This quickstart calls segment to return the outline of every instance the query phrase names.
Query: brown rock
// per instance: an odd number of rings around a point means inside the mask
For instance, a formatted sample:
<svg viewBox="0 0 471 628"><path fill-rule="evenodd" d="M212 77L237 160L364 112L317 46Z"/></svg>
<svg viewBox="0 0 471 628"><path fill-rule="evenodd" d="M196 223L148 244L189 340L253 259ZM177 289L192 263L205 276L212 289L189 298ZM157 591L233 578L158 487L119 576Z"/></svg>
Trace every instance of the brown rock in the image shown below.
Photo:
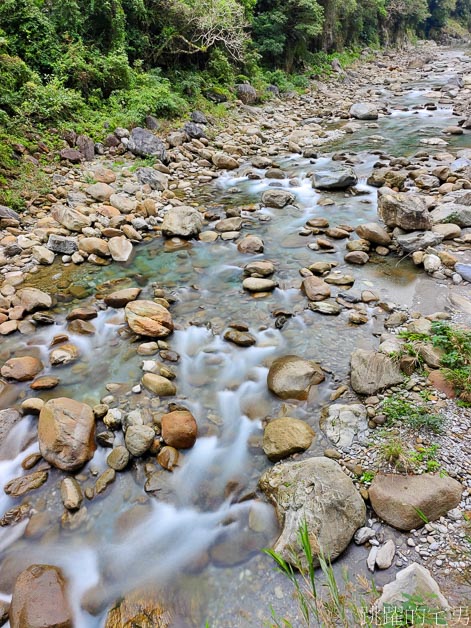
<svg viewBox="0 0 471 628"><path fill-rule="evenodd" d="M183 411L177 410L164 415L161 420L162 430L162 437L166 444L177 449L184 449L193 447L197 437L197 424L192 414L188 411Z"/></svg>
<svg viewBox="0 0 471 628"><path fill-rule="evenodd" d="M141 288L127 288L112 293L104 298L105 304L111 307L116 308L120 308L124 307L129 303L137 299L141 292Z"/></svg>
<svg viewBox="0 0 471 628"><path fill-rule="evenodd" d="M92 458L95 450L95 423L92 409L86 404L67 398L58 398L50 400L46 403L40 413L38 427L38 437L40 450L44 459L54 466L65 471L72 471L81 467Z"/></svg>
<svg viewBox="0 0 471 628"><path fill-rule="evenodd" d="M274 463L295 453L307 450L310 446L314 436L314 432L310 426L305 422L299 419L287 417L282 417L269 422L265 428L263 438L263 449L268 458Z"/></svg>
<svg viewBox="0 0 471 628"><path fill-rule="evenodd" d="M142 378L142 382L143 386L155 394L161 396L172 396L176 394L176 388L175 384L165 377L152 373L146 373Z"/></svg>
<svg viewBox="0 0 471 628"><path fill-rule="evenodd" d="M48 376L45 376L38 378L30 384L30 388L34 390L44 390L51 389L55 387L60 383L60 379L56 377Z"/></svg>
<svg viewBox="0 0 471 628"><path fill-rule="evenodd" d="M128 303L125 308L125 316L129 326L134 332L140 335L158 338L162 338L168 336L173 330L173 322L170 312L164 307L152 301L141 300Z"/></svg>
<svg viewBox="0 0 471 628"><path fill-rule="evenodd" d="M329 298L331 295L331 289L325 282L322 278L314 276L309 276L304 279L302 283L302 290L306 295L309 300L314 301L320 301Z"/></svg>
<svg viewBox="0 0 471 628"><path fill-rule="evenodd" d="M5 493L13 497L20 497L32 490L36 489L43 485L48 480L48 473L45 471L39 471L28 475L16 478L7 483L4 488Z"/></svg>
<svg viewBox="0 0 471 628"><path fill-rule="evenodd" d="M434 521L455 507L460 503L463 487L459 482L448 476L443 477L429 473L419 475L377 474L369 490L369 495L372 506L378 516L385 520L388 524L400 530L411 530L424 525L424 517L429 521Z"/></svg>
<svg viewBox="0 0 471 628"><path fill-rule="evenodd" d="M66 581L61 572L57 567L46 565L32 565L19 575L15 583L9 614L11 628L73 628L73 615L67 598Z"/></svg>
<svg viewBox="0 0 471 628"><path fill-rule="evenodd" d="M306 399L308 395L310 387L324 381L325 377L321 367L313 361L307 360L294 355L288 355L277 358L273 361L270 367L267 378L267 383L269 390L282 399Z"/></svg>
<svg viewBox="0 0 471 628"><path fill-rule="evenodd" d="M43 368L43 364L38 358L30 356L23 356L25 357L12 358L4 364L0 371L1 375L7 379L12 379L18 381L28 381L33 379Z"/></svg>
<svg viewBox="0 0 471 628"><path fill-rule="evenodd" d="M434 370L429 373L428 379L428 383L436 390L445 394L450 399L457 397L455 391L451 383L447 381L443 374L440 370Z"/></svg>
<svg viewBox="0 0 471 628"><path fill-rule="evenodd" d="M179 455L178 450L173 447L169 446L164 446L161 450L157 456L157 461L165 470L172 471L178 465Z"/></svg>

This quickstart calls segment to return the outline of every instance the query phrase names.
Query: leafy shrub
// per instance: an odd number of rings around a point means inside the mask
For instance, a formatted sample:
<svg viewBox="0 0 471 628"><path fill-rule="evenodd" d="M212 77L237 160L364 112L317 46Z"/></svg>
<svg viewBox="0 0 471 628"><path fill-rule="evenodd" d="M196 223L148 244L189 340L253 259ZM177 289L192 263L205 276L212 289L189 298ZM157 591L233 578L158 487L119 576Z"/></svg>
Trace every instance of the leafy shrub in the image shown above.
<svg viewBox="0 0 471 628"><path fill-rule="evenodd" d="M122 112L123 117L128 120L128 124L140 124L148 114L166 117L174 117L182 114L187 108L186 102L171 89L170 82L148 73L139 75L132 88L113 92L109 99L109 109L114 112Z"/></svg>
<svg viewBox="0 0 471 628"><path fill-rule="evenodd" d="M52 124L76 118L80 113L84 106L84 101L80 94L73 90L64 87L58 79L54 79L44 85L33 82L29 82L24 85L21 91L21 103L19 107L19 112L37 123L44 124Z"/></svg>
<svg viewBox="0 0 471 628"><path fill-rule="evenodd" d="M399 395L392 395L384 400L382 406L382 410L391 422L400 421L408 425L414 429L426 428L434 432L441 432L443 425L443 419L440 415L436 415L429 412L425 406L410 403Z"/></svg>
<svg viewBox="0 0 471 628"><path fill-rule="evenodd" d="M58 63L56 72L63 82L65 86L80 91L86 98L95 90L99 90L101 96L107 98L114 90L129 89L132 83L133 73L128 61L127 55L122 52L111 52L105 55L92 47L87 47L81 42L75 42L69 45L65 54Z"/></svg>

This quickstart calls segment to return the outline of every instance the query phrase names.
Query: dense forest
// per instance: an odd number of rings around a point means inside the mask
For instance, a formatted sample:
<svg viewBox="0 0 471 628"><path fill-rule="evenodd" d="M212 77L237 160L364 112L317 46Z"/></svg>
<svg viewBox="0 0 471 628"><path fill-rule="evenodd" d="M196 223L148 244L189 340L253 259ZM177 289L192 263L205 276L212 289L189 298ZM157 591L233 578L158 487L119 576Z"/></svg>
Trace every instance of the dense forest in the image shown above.
<svg viewBox="0 0 471 628"><path fill-rule="evenodd" d="M263 94L269 84L282 91L304 87L309 77L329 68L334 54L343 62L361 48L400 44L406 37L440 36L443 32L458 36L469 30L471 22L471 0L68 0L2 0L0 7L0 178L15 164L14 135L24 143L28 138L19 131L26 126L46 129L52 126L80 125L97 139L106 126L139 124L147 114L169 117L183 113L189 101L199 106L204 97L221 101L229 97L235 84L250 80Z"/></svg>

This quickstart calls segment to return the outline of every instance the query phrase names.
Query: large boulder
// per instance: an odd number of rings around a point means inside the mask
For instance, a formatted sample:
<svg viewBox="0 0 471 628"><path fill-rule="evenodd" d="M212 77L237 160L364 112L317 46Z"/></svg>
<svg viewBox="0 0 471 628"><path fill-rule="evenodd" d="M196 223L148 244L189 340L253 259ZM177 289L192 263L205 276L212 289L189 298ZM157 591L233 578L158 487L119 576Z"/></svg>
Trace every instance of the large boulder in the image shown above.
<svg viewBox="0 0 471 628"><path fill-rule="evenodd" d="M149 167L141 167L136 172L136 176L140 183L144 185L148 185L154 190L163 191L168 189L169 181L169 176L153 168Z"/></svg>
<svg viewBox="0 0 471 628"><path fill-rule="evenodd" d="M317 555L319 547L328 559L333 560L344 551L357 529L364 525L366 510L364 502L350 479L336 462L324 457L314 457L298 462L288 462L277 465L263 474L260 480L260 486L269 499L274 503L282 531L273 548L288 562L295 565L297 558L306 563L299 541L299 528L306 522L315 562L318 565Z"/></svg>
<svg viewBox="0 0 471 628"><path fill-rule="evenodd" d="M15 583L9 614L10 628L73 628L74 624L73 614L67 595L67 583L62 573L57 567L48 565L31 565L19 575Z"/></svg>
<svg viewBox="0 0 471 628"><path fill-rule="evenodd" d="M238 169L239 165L238 161L232 156L222 152L217 152L212 157L212 162L218 169L233 170Z"/></svg>
<svg viewBox="0 0 471 628"><path fill-rule="evenodd" d="M442 234L430 231L413 231L408 233L402 234L396 237L397 242L401 248L406 253L412 253L416 251L427 249L429 247L435 247L443 241L444 237Z"/></svg>
<svg viewBox="0 0 471 628"><path fill-rule="evenodd" d="M432 219L424 199L418 194L394 192L388 188L381 188L378 192L378 215L388 227L399 227L405 231L428 230L432 228Z"/></svg>
<svg viewBox="0 0 471 628"><path fill-rule="evenodd" d="M116 236L110 239L108 244L109 248L110 254L113 260L119 262L127 262L131 255L133 250L133 246L131 242L124 236Z"/></svg>
<svg viewBox="0 0 471 628"><path fill-rule="evenodd" d="M439 204L431 213L431 217L434 224L449 223L457 225L461 227L471 227L471 205L467 205L450 202Z"/></svg>
<svg viewBox="0 0 471 628"><path fill-rule="evenodd" d="M418 475L377 474L369 490L371 504L376 514L390 525L398 529L407 531L418 528L424 524L424 518L429 521L434 521L455 507L460 503L463 487L459 482L448 476L442 476L429 473Z"/></svg>
<svg viewBox="0 0 471 628"><path fill-rule="evenodd" d="M236 90L237 98L247 105L256 104L258 97L256 89L248 83L243 83L235 86Z"/></svg>
<svg viewBox="0 0 471 628"><path fill-rule="evenodd" d="M272 420L268 423L264 429L263 442L263 449L268 458L274 463L293 454L307 450L311 445L314 435L313 429L305 422L299 419L287 417L283 417Z"/></svg>
<svg viewBox="0 0 471 628"><path fill-rule="evenodd" d="M38 358L31 356L24 356L7 360L1 369L0 373L4 378L22 382L32 380L43 368L43 364Z"/></svg>
<svg viewBox="0 0 471 628"><path fill-rule="evenodd" d="M275 208L280 209L284 208L285 206L294 202L296 197L292 192L282 189L271 188L262 193L262 204L267 207Z"/></svg>
<svg viewBox="0 0 471 628"><path fill-rule="evenodd" d="M368 421L366 408L361 404L334 404L324 409L320 422L321 429L334 444L341 449L350 447L355 437L361 442L365 441L368 431Z"/></svg>
<svg viewBox="0 0 471 628"><path fill-rule="evenodd" d="M177 237L190 238L198 235L203 227L203 218L200 212L192 207L182 206L171 208L166 214L161 227L163 235L169 237Z"/></svg>
<svg viewBox="0 0 471 628"><path fill-rule="evenodd" d="M267 380L269 390L282 399L307 399L310 387L324 381L325 376L321 367L313 361L304 359L294 355L286 355L278 358L274 360L269 369Z"/></svg>
<svg viewBox="0 0 471 628"><path fill-rule="evenodd" d="M8 207L3 205L0 205L0 221L4 219L5 220L15 220L19 222L20 220L20 216L15 211Z"/></svg>
<svg viewBox="0 0 471 628"><path fill-rule="evenodd" d="M129 151L138 156L143 157L156 157L163 162L165 162L167 158L165 146L163 142L150 131L137 126L131 132L128 144Z"/></svg>
<svg viewBox="0 0 471 628"><path fill-rule="evenodd" d="M426 568L415 562L398 572L395 580L384 585L381 597L374 603L373 611L383 611L384 607L391 608L401 608L410 603L410 598L419 598L426 607L430 609L429 616L433 617L433 610L447 610L451 607L445 597L443 596L437 583ZM418 619L421 614L417 614Z"/></svg>
<svg viewBox="0 0 471 628"><path fill-rule="evenodd" d="M352 105L350 109L350 114L353 118L361 120L374 120L378 119L378 111L375 105L371 103L365 102L360 102Z"/></svg>
<svg viewBox="0 0 471 628"><path fill-rule="evenodd" d="M141 292L141 288L124 288L107 295L104 299L105 304L110 307L116 308L120 308L124 307L129 303L136 300L139 296Z"/></svg>
<svg viewBox="0 0 471 628"><path fill-rule="evenodd" d="M12 408L8 408L6 409L0 410L0 449L2 444L7 437L11 429L22 419L22 415L16 410Z"/></svg>
<svg viewBox="0 0 471 628"><path fill-rule="evenodd" d="M91 219L77 209L63 205L55 205L51 211L51 216L59 223L70 231L75 231L80 232L82 229L91 225Z"/></svg>
<svg viewBox="0 0 471 628"><path fill-rule="evenodd" d="M74 237L68 237L52 234L50 234L47 244L47 248L55 253L59 253L68 255L72 255L76 251L78 247L77 242Z"/></svg>
<svg viewBox="0 0 471 628"><path fill-rule="evenodd" d="M157 338L162 338L168 336L173 330L173 322L170 312L163 306L152 301L142 300L138 300L128 303L125 307L125 317L130 328L137 334Z"/></svg>
<svg viewBox="0 0 471 628"><path fill-rule="evenodd" d="M313 174L312 179L314 188L328 190L343 190L357 183L358 179L354 171L350 168L328 172L317 172Z"/></svg>
<svg viewBox="0 0 471 628"><path fill-rule="evenodd" d="M92 409L86 404L67 398L56 398L48 401L43 407L39 415L38 432L39 448L44 459L54 466L65 471L73 471L80 468L93 457L95 449L95 422Z"/></svg>
<svg viewBox="0 0 471 628"><path fill-rule="evenodd" d="M42 309L49 309L52 305L52 299L50 295L36 288L25 288L18 290L14 298L14 305L20 305L27 312L31 312Z"/></svg>
<svg viewBox="0 0 471 628"><path fill-rule="evenodd" d="M388 356L382 353L360 349L356 349L351 356L351 386L356 393L363 395L373 395L377 392L394 385L401 383L404 379L398 363Z"/></svg>

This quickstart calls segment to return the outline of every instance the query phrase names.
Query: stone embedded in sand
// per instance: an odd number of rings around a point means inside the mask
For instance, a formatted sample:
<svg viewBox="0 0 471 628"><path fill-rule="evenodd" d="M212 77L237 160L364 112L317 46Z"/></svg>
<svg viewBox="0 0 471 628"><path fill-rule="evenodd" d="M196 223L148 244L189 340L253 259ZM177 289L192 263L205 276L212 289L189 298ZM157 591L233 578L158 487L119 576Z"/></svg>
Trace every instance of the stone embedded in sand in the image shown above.
<svg viewBox="0 0 471 628"><path fill-rule="evenodd" d="M299 419L287 417L283 417L272 420L265 427L263 438L263 451L272 462L278 461L295 453L307 450L311 445L314 435L314 431L306 422Z"/></svg>

